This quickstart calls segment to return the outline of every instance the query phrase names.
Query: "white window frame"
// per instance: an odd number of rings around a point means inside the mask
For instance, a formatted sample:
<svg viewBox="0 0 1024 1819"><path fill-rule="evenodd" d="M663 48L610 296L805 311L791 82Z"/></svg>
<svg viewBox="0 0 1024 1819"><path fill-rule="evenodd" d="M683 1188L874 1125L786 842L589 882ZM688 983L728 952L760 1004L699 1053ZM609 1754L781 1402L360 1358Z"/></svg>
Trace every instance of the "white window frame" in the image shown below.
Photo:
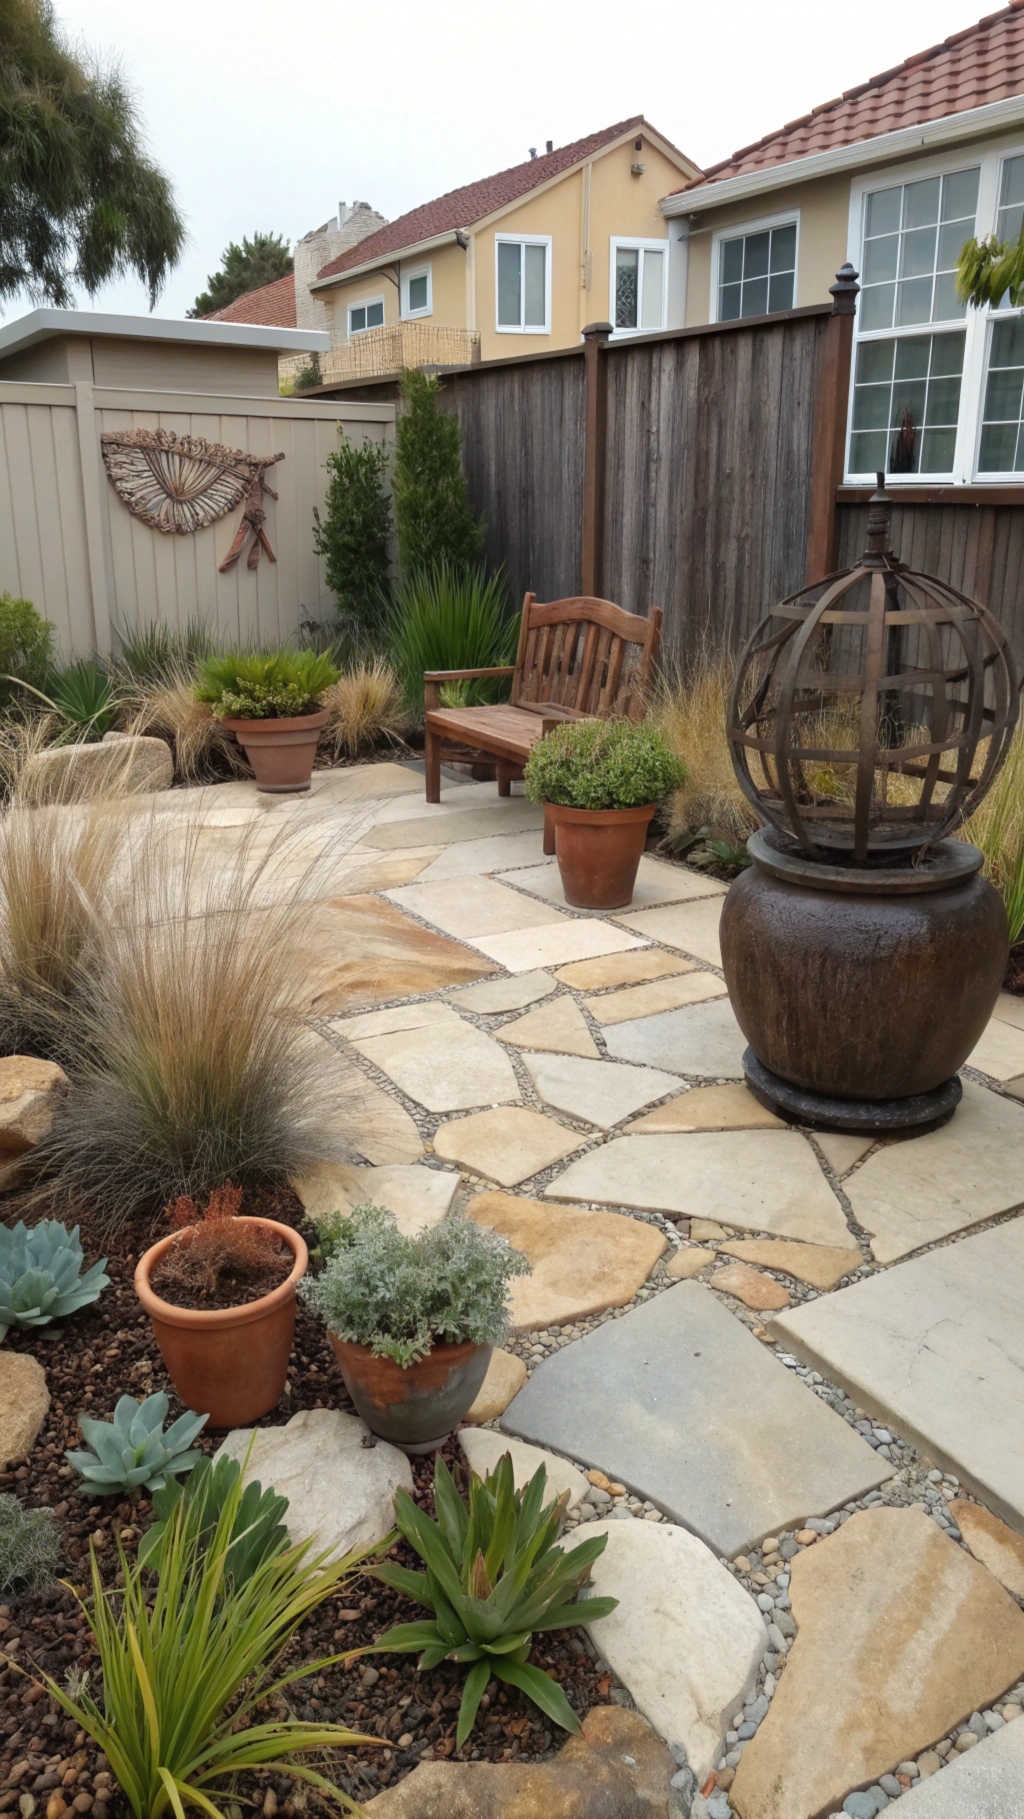
<svg viewBox="0 0 1024 1819"><path fill-rule="evenodd" d="M540 234L499 234L494 235L495 247L495 257L494 261L495 285L494 309L495 313L495 331L500 334L537 335L551 333L552 259L553 236ZM546 249L545 270L545 323L543 327L523 323L519 325L499 324L498 319L498 250L501 244L515 244L521 247L540 245ZM525 316L525 259L521 267L521 300Z"/></svg>
<svg viewBox="0 0 1024 1819"><path fill-rule="evenodd" d="M796 242L794 260L794 286L792 308L798 307L801 211L797 208L752 220L736 222L716 230L712 233L711 258L711 292L709 321L719 323L721 251L724 242L747 237L773 229L796 225ZM745 321L755 322L764 318L758 317L728 318L730 323Z"/></svg>
<svg viewBox="0 0 1024 1819"><path fill-rule="evenodd" d="M659 328L614 328L611 338L617 340L644 334L664 332L667 325L669 259L670 255L670 242L668 238L663 239L624 235L614 236L610 236L609 270L609 311L608 320L614 324L616 307L616 273L617 253L619 249L638 250L641 254L651 251L663 254L661 294L661 322ZM643 279L641 274L640 307L637 314L642 313Z"/></svg>
<svg viewBox="0 0 1024 1819"><path fill-rule="evenodd" d="M844 465L844 484L857 486L874 485L873 479L849 468L857 354L861 342L956 331L965 333L960 409L952 472L887 474L886 483L890 490L926 485L1024 486L1024 473L978 472L991 325L1007 317L1024 314L1024 306L1017 310L968 307L964 317L910 326L903 330L887 329L859 332L860 304L858 300L851 367ZM1003 160L1024 154L1024 140L1014 137L977 146L968 145L930 158L880 170L853 180L851 187L847 257L858 272L861 266L866 198L870 193L923 179L979 167L979 184L975 236L980 239L995 231Z"/></svg>
<svg viewBox="0 0 1024 1819"><path fill-rule="evenodd" d="M431 315L433 310L432 289L432 266L429 261L401 272L401 320L414 320ZM411 309L409 302L409 287L412 280L426 276L427 284L427 303L421 308Z"/></svg>
<svg viewBox="0 0 1024 1819"><path fill-rule="evenodd" d="M347 312L348 336L350 340L355 336L370 332L370 328L386 326L386 298L382 295L363 298L346 306ZM379 302L384 313L382 323L366 326L360 329L354 329L352 325L352 312L357 309L368 309Z"/></svg>

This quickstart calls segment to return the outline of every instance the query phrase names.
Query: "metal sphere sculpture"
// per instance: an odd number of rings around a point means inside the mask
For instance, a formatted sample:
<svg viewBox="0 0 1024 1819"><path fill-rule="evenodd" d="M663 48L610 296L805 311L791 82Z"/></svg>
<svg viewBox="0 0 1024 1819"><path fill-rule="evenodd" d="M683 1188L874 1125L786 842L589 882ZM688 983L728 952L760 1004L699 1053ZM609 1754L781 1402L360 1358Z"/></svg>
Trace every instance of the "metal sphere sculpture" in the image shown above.
<svg viewBox="0 0 1024 1819"><path fill-rule="evenodd" d="M757 813L814 860L895 863L942 839L970 816L989 789L1006 756L1018 716L1019 686L1016 665L1003 632L989 610L945 582L904 566L889 547L892 504L881 474L869 507L867 547L859 564L798 591L777 605L759 625L741 656L727 730L738 782Z"/></svg>

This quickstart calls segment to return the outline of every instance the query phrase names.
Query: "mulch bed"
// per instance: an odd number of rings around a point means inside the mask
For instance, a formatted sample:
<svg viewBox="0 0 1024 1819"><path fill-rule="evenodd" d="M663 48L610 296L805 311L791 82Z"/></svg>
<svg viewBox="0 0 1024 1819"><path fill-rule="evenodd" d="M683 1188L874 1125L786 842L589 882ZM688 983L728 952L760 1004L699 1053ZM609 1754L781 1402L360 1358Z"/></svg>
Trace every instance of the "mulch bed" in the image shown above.
<svg viewBox="0 0 1024 1819"><path fill-rule="evenodd" d="M69 1318L54 1340L12 1330L4 1344L36 1356L46 1370L52 1404L29 1463L0 1475L0 1491L13 1492L29 1507L53 1507L65 1538L60 1573L82 1591L88 1583L90 1539L94 1537L105 1584L116 1582L118 1537L130 1555L152 1516L148 1497L90 1502L76 1493L77 1478L62 1456L66 1448L79 1446L78 1412L109 1418L119 1395L168 1391L171 1419L182 1412L132 1285L135 1262L154 1232L125 1233L117 1244L99 1244L93 1221L78 1214L87 1261L106 1253L111 1284L94 1305ZM420 1761L455 1756L455 1730L464 1671L449 1663L420 1676L413 1656L367 1656L291 1688L293 1715L339 1722L384 1741L384 1747L362 1746L321 1759L320 1770L362 1802L402 1778ZM107 1761L56 1705L16 1668L0 1662L0 1813L16 1811L24 1794L32 1795L34 1819L71 1819L74 1813L105 1819L128 1811L112 1785ZM0 1605L0 1646L11 1660L65 1681L68 1671L91 1674L90 1691L97 1693L97 1662L73 1594L60 1586ZM370 1644L394 1623L413 1620L427 1613L371 1579L359 1574L305 1623L292 1647L292 1658L310 1659ZM557 1752L565 1739L523 1695L492 1682L475 1729L461 1754L464 1759L536 1760ZM352 1409L322 1323L299 1301L289 1393L261 1425L280 1425L304 1407ZM541 1636L530 1659L558 1680L579 1716L611 1697L611 1677L597 1668L577 1630ZM237 1786L237 1798L289 1816L320 1798L282 1776L266 1773ZM298 1199L287 1189L247 1195L242 1209L291 1224L315 1242ZM411 1461L420 1506L432 1513L432 1459ZM12 1224L25 1210L14 1195L0 1203L0 1219ZM393 1553L405 1565L420 1565L403 1541ZM213 1453L221 1436L202 1434L197 1444ZM461 1457L450 1441L444 1455L455 1470Z"/></svg>
<svg viewBox="0 0 1024 1819"><path fill-rule="evenodd" d="M1008 992L1019 995L1024 995L1024 942L1020 942L1011 949L1003 989Z"/></svg>

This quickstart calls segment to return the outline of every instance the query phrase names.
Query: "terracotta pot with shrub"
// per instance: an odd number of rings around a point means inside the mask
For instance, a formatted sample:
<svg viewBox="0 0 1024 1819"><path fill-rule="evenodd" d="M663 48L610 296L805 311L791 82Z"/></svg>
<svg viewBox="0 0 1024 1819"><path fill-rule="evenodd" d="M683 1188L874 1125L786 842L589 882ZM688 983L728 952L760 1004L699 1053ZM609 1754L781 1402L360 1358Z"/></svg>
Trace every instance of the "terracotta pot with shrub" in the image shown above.
<svg viewBox="0 0 1024 1819"><path fill-rule="evenodd" d="M573 907L616 910L630 903L650 821L663 797L682 786L686 768L671 751L659 729L650 721L585 719L562 722L534 745L524 771L527 795L545 808L545 850L550 829L566 902Z"/></svg>
<svg viewBox="0 0 1024 1819"><path fill-rule="evenodd" d="M212 656L202 665L196 689L197 699L208 703L224 728L235 735L252 765L259 791L266 793L295 793L309 789L320 734L329 720L329 709L321 707L318 696L338 681L339 672L327 655L307 649L284 649L270 653L232 653Z"/></svg>
<svg viewBox="0 0 1024 1819"><path fill-rule="evenodd" d="M508 1332L507 1293L510 1279L529 1270L529 1263L498 1234L462 1216L450 1217L412 1238L399 1232L393 1213L367 1205L345 1217L338 1215L321 1226L322 1271L304 1282L301 1294L322 1315L351 1400L370 1431L413 1454L436 1449L470 1409L484 1381L493 1348Z"/></svg>
<svg viewBox="0 0 1024 1819"><path fill-rule="evenodd" d="M133 1285L149 1319L179 1400L194 1410L208 1415L211 1428L243 1427L273 1410L284 1392L294 1332L296 1289L308 1266L307 1244L295 1230L277 1221L237 1213L242 1191L229 1185L213 1194L203 1213L189 1197L182 1197L168 1210L174 1230L145 1251L137 1266Z"/></svg>

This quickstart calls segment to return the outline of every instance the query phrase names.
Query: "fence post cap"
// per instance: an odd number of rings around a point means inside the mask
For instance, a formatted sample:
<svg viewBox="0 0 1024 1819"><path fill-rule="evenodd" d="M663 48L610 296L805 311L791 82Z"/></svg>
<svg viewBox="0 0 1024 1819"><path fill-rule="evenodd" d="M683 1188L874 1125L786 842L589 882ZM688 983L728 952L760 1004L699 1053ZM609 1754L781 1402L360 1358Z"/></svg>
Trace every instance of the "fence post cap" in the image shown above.
<svg viewBox="0 0 1024 1819"><path fill-rule="evenodd" d="M582 333L584 340L607 340L613 333L613 325L605 320L588 324L583 328Z"/></svg>
<svg viewBox="0 0 1024 1819"><path fill-rule="evenodd" d="M836 275L836 282L830 288L830 294L833 299L833 314L851 314L855 313L857 295L859 294L859 275L850 262L845 262Z"/></svg>

